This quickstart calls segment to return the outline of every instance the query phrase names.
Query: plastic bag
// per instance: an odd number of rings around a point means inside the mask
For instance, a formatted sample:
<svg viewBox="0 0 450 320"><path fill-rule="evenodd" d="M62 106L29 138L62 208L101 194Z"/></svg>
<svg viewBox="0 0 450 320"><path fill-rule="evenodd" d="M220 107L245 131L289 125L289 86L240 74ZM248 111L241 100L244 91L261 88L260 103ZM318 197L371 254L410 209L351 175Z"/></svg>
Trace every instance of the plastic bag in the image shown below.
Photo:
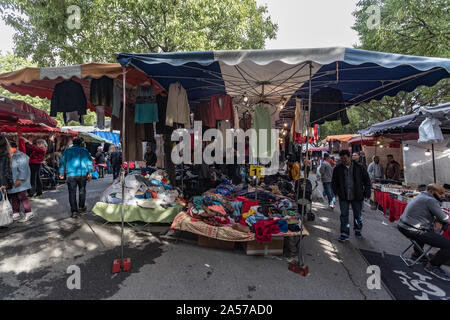
<svg viewBox="0 0 450 320"><path fill-rule="evenodd" d="M418 142L421 143L437 143L443 141L444 139L440 126L441 122L437 119L433 118L426 118L421 124L419 127L419 137Z"/></svg>
<svg viewBox="0 0 450 320"><path fill-rule="evenodd" d="M8 198L6 191L2 190L1 191L2 197L2 201L0 201L0 226L6 226L12 223L13 222L12 213L13 215L13 210Z"/></svg>

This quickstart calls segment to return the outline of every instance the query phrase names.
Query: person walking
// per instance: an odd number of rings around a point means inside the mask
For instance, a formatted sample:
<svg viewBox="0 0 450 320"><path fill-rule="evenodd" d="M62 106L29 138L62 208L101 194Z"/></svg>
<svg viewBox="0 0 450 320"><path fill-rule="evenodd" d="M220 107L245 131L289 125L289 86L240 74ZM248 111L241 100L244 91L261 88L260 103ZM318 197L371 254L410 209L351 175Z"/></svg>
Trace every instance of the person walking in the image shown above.
<svg viewBox="0 0 450 320"><path fill-rule="evenodd" d="M119 177L121 168L122 166L122 152L115 147L116 146L111 146L110 149L110 159L112 168L113 176L113 180L115 180Z"/></svg>
<svg viewBox="0 0 450 320"><path fill-rule="evenodd" d="M360 238L362 237L361 231L363 226L362 219L362 213L363 201L370 198L371 190L370 178L366 170L362 165L351 160L350 152L347 150L343 150L339 153L341 161L334 169L332 177L332 187L333 191L339 198L339 204L341 213L340 218L341 227L340 228L340 235L338 239L341 242L348 240L350 234L349 213L350 205L351 205L354 217L354 227L355 237Z"/></svg>
<svg viewBox="0 0 450 320"><path fill-rule="evenodd" d="M416 241L422 249L425 244L440 249L430 261L425 265L424 270L438 278L446 281L450 281L450 275L440 268L450 259L450 240L434 230L439 232L447 228L450 222L450 217L441 209L441 203L445 198L445 191L444 187L438 184L431 184L427 186L426 191L421 193L408 204L397 225L399 231L408 238ZM413 260L417 259L422 253L414 246Z"/></svg>
<svg viewBox="0 0 450 320"><path fill-rule="evenodd" d="M67 182L69 194L69 200L71 211L71 218L77 218L79 213L84 213L87 209L85 204L86 196L86 183L92 178L93 166L90 154L89 154L88 150L82 147L83 140L79 138L75 138L73 141L73 146L65 150L62 156L59 168L60 179L64 179L64 174L67 178ZM77 205L77 186L79 190L79 200Z"/></svg>
<svg viewBox="0 0 450 320"><path fill-rule="evenodd" d="M323 159L323 161L320 167L319 171L321 179L323 186L323 188L328 200L330 209L334 211L335 203L335 196L331 186L333 171L333 169L328 161L329 157L329 154L325 153Z"/></svg>
<svg viewBox="0 0 450 320"><path fill-rule="evenodd" d="M95 156L95 160L97 167L98 165L99 173L99 178L104 178L104 174L106 163L105 155L101 146L100 145L97 149L97 152Z"/></svg>
<svg viewBox="0 0 450 320"><path fill-rule="evenodd" d="M29 192L29 197L41 197L42 195L43 187L41 177L41 168L45 158L48 146L45 140L41 139L36 139L36 145L33 144L28 140L23 137L20 137L19 144L19 151L24 153L29 154L29 162L31 173L31 188Z"/></svg>
<svg viewBox="0 0 450 320"><path fill-rule="evenodd" d="M388 163L386 167L386 179L398 181L400 180L400 164L396 161L394 159L393 155L389 154L387 157Z"/></svg>
<svg viewBox="0 0 450 320"><path fill-rule="evenodd" d="M384 169L382 165L380 164L380 160L378 156L373 156L372 158L372 162L369 164L368 169L368 173L371 181L374 181L378 179L383 179L384 177Z"/></svg>
<svg viewBox="0 0 450 320"><path fill-rule="evenodd" d="M14 183L13 181L12 168L12 158L10 152L10 145L8 141L4 135L0 135L0 188L5 191L12 188ZM0 200L3 200L1 193L0 194Z"/></svg>
<svg viewBox="0 0 450 320"><path fill-rule="evenodd" d="M30 178L31 176L31 172L29 164L29 157L24 153L18 150L16 142L10 142L11 147L10 152L12 156L12 170L13 186L7 190L13 211L13 220L19 220L19 222L26 222L33 218L34 214L31 209L31 203L26 192L31 188ZM25 215L22 219L20 212L21 207L23 207Z"/></svg>

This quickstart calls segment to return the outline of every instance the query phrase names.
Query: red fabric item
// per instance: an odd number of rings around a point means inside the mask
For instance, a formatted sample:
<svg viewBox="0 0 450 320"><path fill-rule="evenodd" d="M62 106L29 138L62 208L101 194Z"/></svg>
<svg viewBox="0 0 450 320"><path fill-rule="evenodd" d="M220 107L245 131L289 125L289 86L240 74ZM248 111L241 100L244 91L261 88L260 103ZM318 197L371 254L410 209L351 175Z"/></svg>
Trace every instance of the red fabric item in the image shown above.
<svg viewBox="0 0 450 320"><path fill-rule="evenodd" d="M443 234L443 236L449 239L450 239L450 226L448 226L446 230Z"/></svg>
<svg viewBox="0 0 450 320"><path fill-rule="evenodd" d="M146 191L151 194L154 199L158 199L157 193L154 191L149 189L149 190Z"/></svg>
<svg viewBox="0 0 450 320"><path fill-rule="evenodd" d="M26 154L26 150L25 141L23 139L19 139L19 142L18 147L19 151L20 151Z"/></svg>
<svg viewBox="0 0 450 320"><path fill-rule="evenodd" d="M258 205L258 201L253 201L241 196L238 197L233 200L235 201L239 201L243 203L243 208L242 213L245 213L249 211L252 206L254 206Z"/></svg>
<svg viewBox="0 0 450 320"><path fill-rule="evenodd" d="M247 226L245 219L246 218L241 218L239 222L239 224L246 226Z"/></svg>
<svg viewBox="0 0 450 320"><path fill-rule="evenodd" d="M221 95L218 94L210 96L210 100L209 119L207 127L214 128L216 127L216 121L225 120L230 120L232 124L232 127L234 127L234 110L231 97L227 94L223 94ZM219 102L220 97L224 99L222 108L219 103Z"/></svg>
<svg viewBox="0 0 450 320"><path fill-rule="evenodd" d="M272 239L272 234L276 234L280 232L280 229L275 220L271 219L267 219L269 220L260 220L252 226L255 228L256 239L260 244L266 242L270 242Z"/></svg>
<svg viewBox="0 0 450 320"><path fill-rule="evenodd" d="M46 153L46 149L44 148L40 148L34 145L27 143L26 144L26 148L32 151L29 162L31 164L42 164L44 160Z"/></svg>
<svg viewBox="0 0 450 320"><path fill-rule="evenodd" d="M391 198L390 202L389 219L392 222L399 220L404 211L406 207L407 203L401 201L396 199Z"/></svg>

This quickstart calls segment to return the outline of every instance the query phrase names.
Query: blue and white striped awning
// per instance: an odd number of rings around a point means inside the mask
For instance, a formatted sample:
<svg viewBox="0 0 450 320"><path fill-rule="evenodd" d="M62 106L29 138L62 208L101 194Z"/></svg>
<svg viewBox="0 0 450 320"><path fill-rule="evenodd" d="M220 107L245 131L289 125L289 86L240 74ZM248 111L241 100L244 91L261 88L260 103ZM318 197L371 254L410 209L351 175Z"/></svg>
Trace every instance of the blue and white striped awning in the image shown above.
<svg viewBox="0 0 450 320"><path fill-rule="evenodd" d="M283 100L287 103L280 116L288 116L292 114L295 103L295 97L307 98L309 91L308 83L310 71L309 62L312 66L312 93L326 86L340 90L344 96L345 106L349 106L380 99L385 96L394 96L401 91L411 92L420 85L432 86L442 79L450 77L450 59L404 55L338 47L325 48L273 50L253 50L153 53L139 54L121 53L116 57L120 64L138 68L157 81L167 89L172 82L180 82L187 91L192 106L203 100L208 100L212 94L227 93L235 98L235 103L245 96L252 102L257 102L264 91L267 100L279 105Z"/></svg>

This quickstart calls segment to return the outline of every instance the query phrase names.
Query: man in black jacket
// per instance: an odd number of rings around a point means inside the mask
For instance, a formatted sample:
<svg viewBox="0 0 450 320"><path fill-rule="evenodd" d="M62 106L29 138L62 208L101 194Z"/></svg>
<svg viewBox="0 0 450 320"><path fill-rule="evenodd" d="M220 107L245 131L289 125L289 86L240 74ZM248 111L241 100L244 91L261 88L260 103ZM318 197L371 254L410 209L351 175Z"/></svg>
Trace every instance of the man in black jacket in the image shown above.
<svg viewBox="0 0 450 320"><path fill-rule="evenodd" d="M341 161L333 170L332 183L332 187L335 194L339 197L341 227L339 241L344 242L349 238L350 231L349 216L349 209L351 205L354 217L354 225L355 237L360 238L361 236L362 224L362 214L361 214L364 198L370 198L371 188L370 179L368 174L364 167L360 163L352 162L351 156L349 150L343 150L339 153Z"/></svg>
<svg viewBox="0 0 450 320"><path fill-rule="evenodd" d="M115 147L116 146L111 146L110 149L110 158L113 174L113 180L115 180L119 177L122 164L122 152Z"/></svg>

